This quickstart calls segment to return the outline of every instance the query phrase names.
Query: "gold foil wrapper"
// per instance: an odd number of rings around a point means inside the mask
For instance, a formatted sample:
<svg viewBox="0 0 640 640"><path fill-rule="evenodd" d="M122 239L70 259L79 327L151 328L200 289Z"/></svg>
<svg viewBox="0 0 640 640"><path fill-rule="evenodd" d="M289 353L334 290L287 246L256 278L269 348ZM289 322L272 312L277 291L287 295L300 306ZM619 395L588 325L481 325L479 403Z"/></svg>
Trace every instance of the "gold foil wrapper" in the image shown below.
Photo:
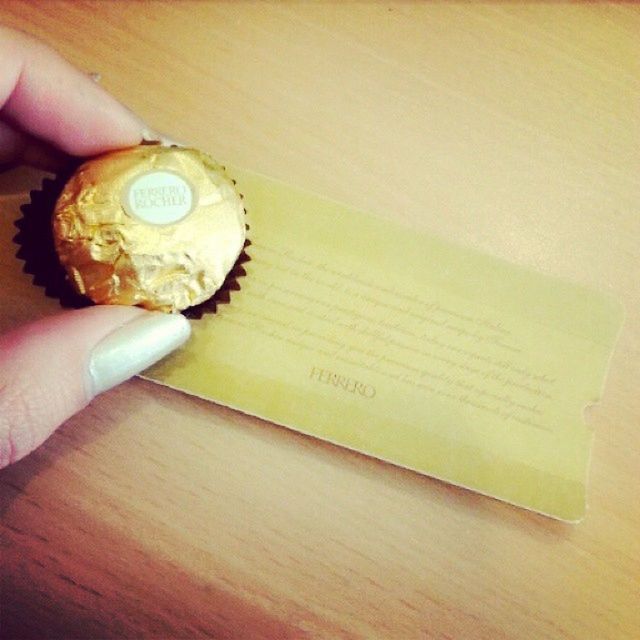
<svg viewBox="0 0 640 640"><path fill-rule="evenodd" d="M106 154L82 164L65 186L56 203L53 218L53 235L56 252L75 289L98 304L138 305L148 309L176 312L201 303L208 299L219 289L241 253L245 242L245 214L242 199L221 166L201 151L186 148L145 145L135 148Z"/></svg>

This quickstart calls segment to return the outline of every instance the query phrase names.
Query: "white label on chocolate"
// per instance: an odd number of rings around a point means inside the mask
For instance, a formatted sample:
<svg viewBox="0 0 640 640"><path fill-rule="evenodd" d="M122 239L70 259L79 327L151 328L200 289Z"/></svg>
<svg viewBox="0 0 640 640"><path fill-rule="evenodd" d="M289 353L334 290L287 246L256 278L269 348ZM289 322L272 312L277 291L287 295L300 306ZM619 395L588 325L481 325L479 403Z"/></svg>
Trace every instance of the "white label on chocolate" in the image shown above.
<svg viewBox="0 0 640 640"><path fill-rule="evenodd" d="M147 223L158 225L165 225L177 223L194 210L197 198L195 189L185 178L176 172L168 170L153 170L135 177L123 190L122 202L127 213Z"/></svg>

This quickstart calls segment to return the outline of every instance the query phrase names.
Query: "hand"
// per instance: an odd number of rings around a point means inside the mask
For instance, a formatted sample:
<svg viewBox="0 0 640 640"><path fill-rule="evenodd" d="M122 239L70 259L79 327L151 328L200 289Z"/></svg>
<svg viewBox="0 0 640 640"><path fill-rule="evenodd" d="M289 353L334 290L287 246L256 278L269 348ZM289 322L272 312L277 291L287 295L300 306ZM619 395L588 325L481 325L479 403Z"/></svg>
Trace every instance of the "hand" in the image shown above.
<svg viewBox="0 0 640 640"><path fill-rule="evenodd" d="M0 468L20 459L42 443L61 423L85 406L93 397L143 370L185 342L190 332L190 325L183 316L149 312L133 307L90 307L59 314L16 329L0 337ZM89 156L111 149L140 144L144 129L142 122L84 74L74 68L48 47L24 34L0 27L0 168L25 163L47 168L62 162L66 156Z"/></svg>

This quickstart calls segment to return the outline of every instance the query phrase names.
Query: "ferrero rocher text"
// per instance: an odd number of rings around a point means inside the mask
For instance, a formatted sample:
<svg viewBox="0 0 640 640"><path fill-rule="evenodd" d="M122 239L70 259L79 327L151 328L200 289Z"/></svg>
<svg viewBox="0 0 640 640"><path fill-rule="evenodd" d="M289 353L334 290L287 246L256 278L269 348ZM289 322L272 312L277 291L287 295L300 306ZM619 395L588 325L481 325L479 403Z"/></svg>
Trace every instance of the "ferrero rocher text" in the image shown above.
<svg viewBox="0 0 640 640"><path fill-rule="evenodd" d="M221 166L204 153L194 149L156 145L146 145L104 155L82 164L66 185L56 204L53 217L54 242L60 261L77 291L99 304L137 305L148 309L175 312L205 301L219 289L242 251L245 240L245 215L241 197Z"/></svg>

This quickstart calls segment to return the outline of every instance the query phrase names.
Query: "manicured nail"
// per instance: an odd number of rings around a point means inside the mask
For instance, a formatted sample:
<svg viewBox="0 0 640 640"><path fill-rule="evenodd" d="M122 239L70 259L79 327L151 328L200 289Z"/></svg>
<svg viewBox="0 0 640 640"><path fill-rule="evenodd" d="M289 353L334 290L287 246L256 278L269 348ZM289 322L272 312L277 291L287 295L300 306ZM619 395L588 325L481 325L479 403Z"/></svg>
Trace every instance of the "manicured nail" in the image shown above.
<svg viewBox="0 0 640 640"><path fill-rule="evenodd" d="M147 312L115 330L100 341L92 351L89 364L90 392L91 397L110 389L152 365L186 342L191 332L189 321L180 314L167 314L159 312Z"/></svg>
<svg viewBox="0 0 640 640"><path fill-rule="evenodd" d="M146 127L141 131L141 136L144 142L153 143L159 143L164 146L172 146L185 147L189 145L176 141L147 127Z"/></svg>
<svg viewBox="0 0 640 640"><path fill-rule="evenodd" d="M156 132L146 126L141 132L141 136L143 141L148 142L160 142L160 136Z"/></svg>

